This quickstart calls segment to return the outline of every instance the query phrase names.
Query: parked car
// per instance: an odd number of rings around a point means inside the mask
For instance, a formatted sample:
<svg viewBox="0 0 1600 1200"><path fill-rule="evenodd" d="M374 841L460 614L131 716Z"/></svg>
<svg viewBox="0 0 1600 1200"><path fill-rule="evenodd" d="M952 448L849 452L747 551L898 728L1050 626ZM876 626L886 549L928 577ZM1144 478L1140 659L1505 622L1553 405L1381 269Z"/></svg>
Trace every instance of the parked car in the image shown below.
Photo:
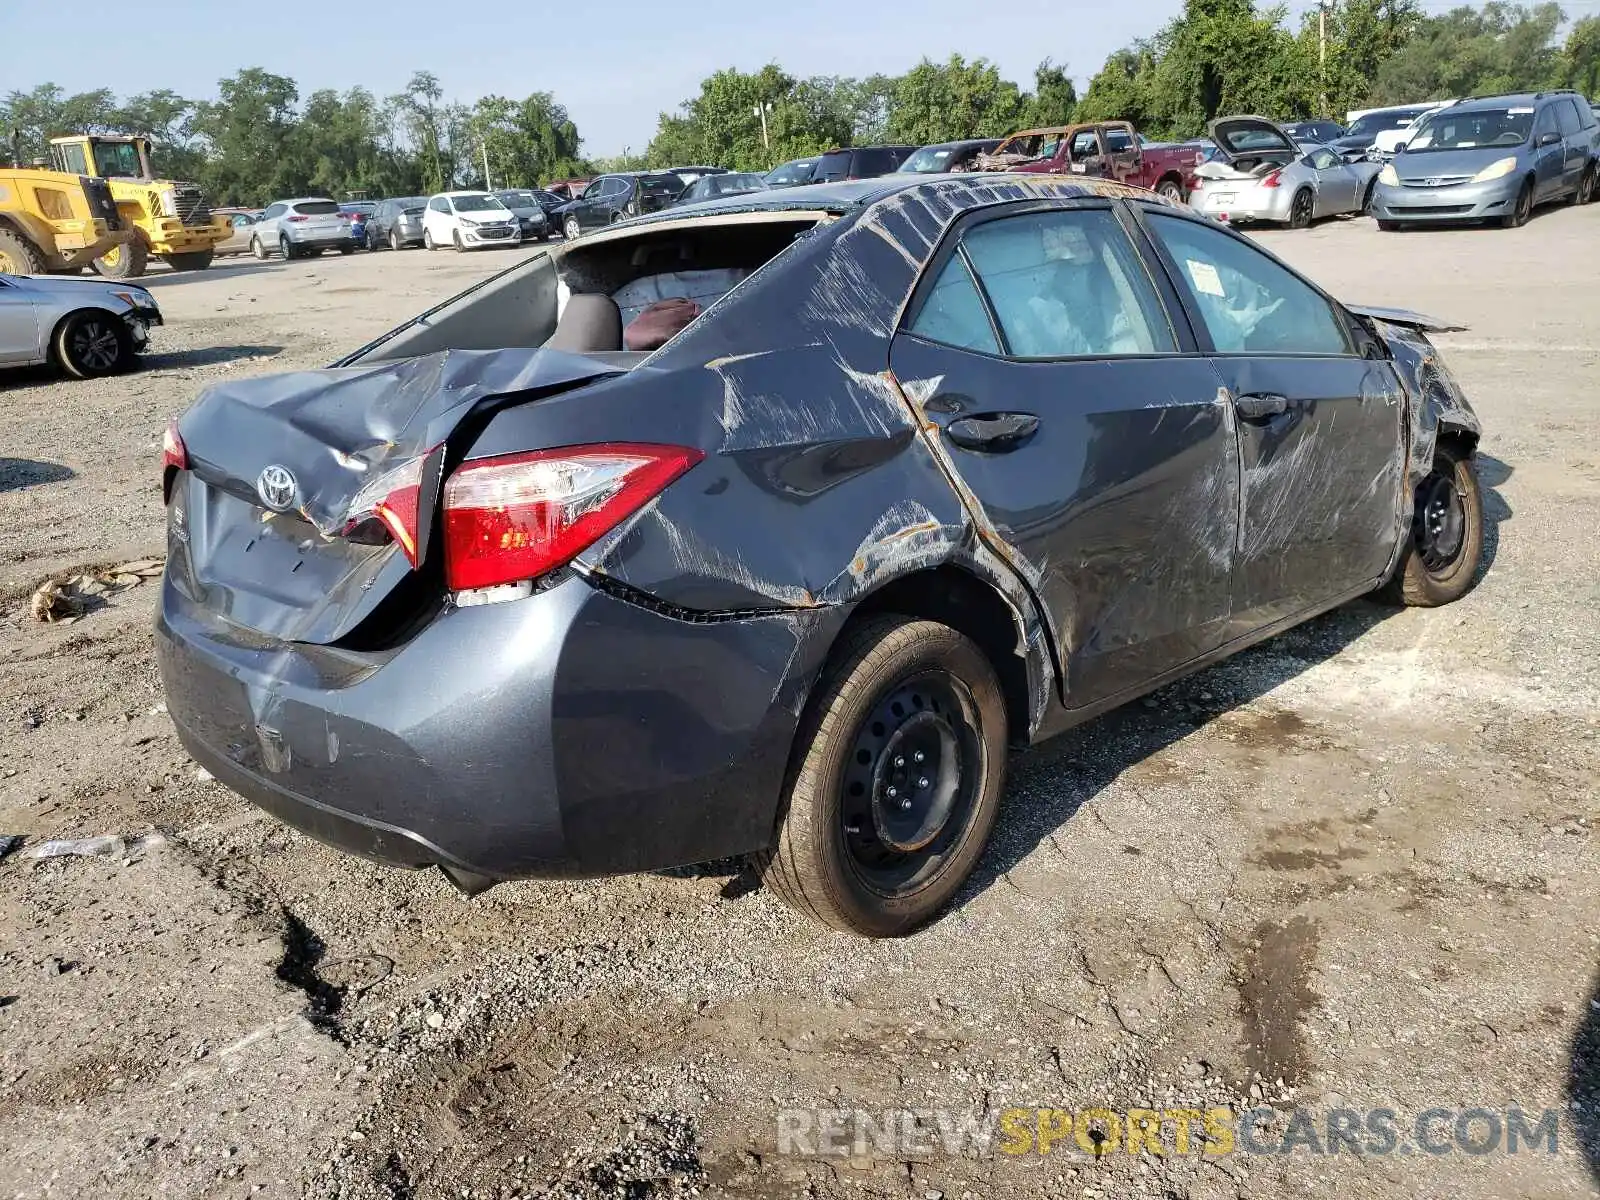
<svg viewBox="0 0 1600 1200"><path fill-rule="evenodd" d="M1413 104L1366 111L1352 120L1343 136L1330 143L1348 161L1364 161L1371 155L1380 134L1406 129L1417 118L1431 109L1433 104Z"/></svg>
<svg viewBox="0 0 1600 1200"><path fill-rule="evenodd" d="M1316 219L1339 214L1364 212L1371 200L1379 165L1368 161L1348 162L1330 146L1298 144L1282 126L1258 116L1234 116L1213 121L1209 129L1218 152L1191 171L1189 203L1195 210L1225 223L1272 222L1305 229Z"/></svg>
<svg viewBox="0 0 1600 1200"><path fill-rule="evenodd" d="M1482 554L1485 512L1472 461L1481 427L1427 335L1454 327L1414 313L1344 306L1251 240L1164 200L1093 179L1042 177L1012 201L987 178L896 176L794 192L768 190L647 216L532 256L344 357L335 370L217 381L173 426L162 472L170 535L155 641L168 710L186 750L224 785L317 838L398 866L437 865L469 893L506 878L623 873L749 854L773 891L818 921L871 935L901 935L936 915L980 861L1004 791L1008 746L1034 743L1374 589L1408 605L1443 605L1469 590ZM641 315L691 295L703 312L652 352L624 350Z"/></svg>
<svg viewBox="0 0 1600 1200"><path fill-rule="evenodd" d="M504 189L493 193L517 218L522 239L543 242L549 239L552 229L549 218L537 192L530 189Z"/></svg>
<svg viewBox="0 0 1600 1200"><path fill-rule="evenodd" d="M467 190L434 194L429 199L423 213L423 241L428 251L451 245L458 251L487 246L515 246L521 243L520 224L515 215L495 196L487 192Z"/></svg>
<svg viewBox="0 0 1600 1200"><path fill-rule="evenodd" d="M275 251L287 260L306 255L317 255L328 249L336 249L343 254L351 254L355 248L350 220L335 201L321 196L274 202L265 209L251 231L250 248L256 259L265 260Z"/></svg>
<svg viewBox="0 0 1600 1200"><path fill-rule="evenodd" d="M1294 141L1303 145L1308 144L1324 145L1332 143L1346 134L1345 127L1331 120L1307 120L1283 123L1282 127Z"/></svg>
<svg viewBox="0 0 1600 1200"><path fill-rule="evenodd" d="M728 167L702 166L669 167L665 169L668 173L675 175L683 181L685 185L691 185L707 175L732 173Z"/></svg>
<svg viewBox="0 0 1600 1200"><path fill-rule="evenodd" d="M951 173L972 170L978 154L991 152L999 146L1001 139L971 139L925 146L913 152L898 168L898 172L918 174Z"/></svg>
<svg viewBox="0 0 1600 1200"><path fill-rule="evenodd" d="M213 255L243 254L250 251L253 228L259 217L261 210L257 209L229 208L212 209L213 218L221 217L227 219L232 230L229 238L213 247Z"/></svg>
<svg viewBox="0 0 1600 1200"><path fill-rule="evenodd" d="M979 156L977 163L980 170L1101 177L1151 189L1172 200L1182 201L1186 174L1199 160L1199 152L1188 146L1147 143L1128 122L1103 122L1023 130L1006 138L993 152Z"/></svg>
<svg viewBox="0 0 1600 1200"><path fill-rule="evenodd" d="M1420 124L1378 176L1372 209L1381 229L1394 230L1413 223L1492 222L1508 228L1525 224L1536 206L1563 199L1582 205L1593 198L1600 161L1600 125L1589 105L1574 91L1551 91L1461 101L1437 112Z"/></svg>
<svg viewBox="0 0 1600 1200"><path fill-rule="evenodd" d="M1431 105L1423 112L1412 117L1402 127L1380 130L1375 136L1367 155L1368 159L1377 161L1381 164L1393 158L1398 146L1406 142L1429 116L1443 108L1447 107L1457 102L1453 99Z"/></svg>
<svg viewBox="0 0 1600 1200"><path fill-rule="evenodd" d="M763 177L769 188L782 188L809 184L812 180L818 160L816 156L788 161L774 168Z"/></svg>
<svg viewBox="0 0 1600 1200"><path fill-rule="evenodd" d="M0 366L11 367L51 362L69 375L79 378L101 377L129 369L149 346L149 328L164 323L158 305L149 291L126 282L59 276L22 276L0 273Z"/></svg>
<svg viewBox="0 0 1600 1200"><path fill-rule="evenodd" d="M677 175L664 172L604 174L593 180L580 196L558 209L564 235L568 239L575 239L587 230L604 227L630 217L659 210L669 205L685 188Z"/></svg>
<svg viewBox="0 0 1600 1200"><path fill-rule="evenodd" d="M414 245L422 245L424 241L423 217L428 201L426 195L385 199L380 202L367 222L366 235L368 249L375 249L384 244L395 250Z"/></svg>
<svg viewBox="0 0 1600 1200"><path fill-rule="evenodd" d="M368 221L377 207L377 202L369 201L352 201L339 204L339 210L349 217L352 237L357 247L368 248L367 229Z"/></svg>
<svg viewBox="0 0 1600 1200"><path fill-rule="evenodd" d="M679 205L694 203L719 197L737 195L766 190L768 186L760 174L737 172L722 172L704 176L687 186L674 202Z"/></svg>
<svg viewBox="0 0 1600 1200"><path fill-rule="evenodd" d="M833 182L875 177L895 172L904 160L914 152L915 147L900 145L875 146L832 149L818 157L810 182Z"/></svg>

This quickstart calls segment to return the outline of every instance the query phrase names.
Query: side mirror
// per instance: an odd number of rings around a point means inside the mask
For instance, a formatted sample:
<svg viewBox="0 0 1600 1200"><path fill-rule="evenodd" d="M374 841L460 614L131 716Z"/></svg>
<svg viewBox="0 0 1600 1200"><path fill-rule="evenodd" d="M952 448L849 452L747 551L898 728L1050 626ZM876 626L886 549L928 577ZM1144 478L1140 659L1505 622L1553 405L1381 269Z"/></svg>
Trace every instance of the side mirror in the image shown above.
<svg viewBox="0 0 1600 1200"><path fill-rule="evenodd" d="M1542 147L1555 144L1560 141L1560 134L1554 131L1550 131L1540 135L1537 144Z"/></svg>

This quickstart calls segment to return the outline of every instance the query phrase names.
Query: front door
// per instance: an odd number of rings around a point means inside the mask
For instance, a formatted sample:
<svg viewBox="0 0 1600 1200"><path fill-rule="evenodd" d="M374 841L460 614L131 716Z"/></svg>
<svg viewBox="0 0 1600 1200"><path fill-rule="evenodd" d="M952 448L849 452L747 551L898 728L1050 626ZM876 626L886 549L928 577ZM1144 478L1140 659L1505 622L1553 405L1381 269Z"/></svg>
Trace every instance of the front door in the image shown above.
<svg viewBox="0 0 1600 1200"><path fill-rule="evenodd" d="M1321 147L1311 152L1305 160L1316 175L1316 199L1315 216L1320 217L1353 211L1359 208L1358 190L1362 184L1355 171L1344 164L1342 157L1326 147Z"/></svg>
<svg viewBox="0 0 1600 1200"><path fill-rule="evenodd" d="M1378 583L1400 535L1404 473L1404 393L1387 358L1367 355L1354 323L1323 294L1243 237L1210 223L1151 208L1144 210L1145 223L1168 256L1167 269L1182 291L1197 331L1205 337L1234 407L1242 481L1241 513L1233 580L1234 634L1239 635Z"/></svg>
<svg viewBox="0 0 1600 1200"><path fill-rule="evenodd" d="M22 288L0 279L0 362L25 362L35 358L38 340L37 319L33 303Z"/></svg>
<svg viewBox="0 0 1600 1200"><path fill-rule="evenodd" d="M1195 348L1166 279L1148 269L1123 206L1102 200L989 209L957 224L929 267L904 330L891 346L891 369L936 429L928 433L968 487L992 529L1026 562L1022 570L1051 619L1066 674L1063 699L1070 708L1086 707L1129 690L1219 645L1226 634L1238 509L1238 464L1232 412L1219 399L1219 377Z"/></svg>
<svg viewBox="0 0 1600 1200"><path fill-rule="evenodd" d="M1535 179L1535 203L1543 203L1557 197L1563 190L1566 166L1565 148L1557 124L1554 104L1543 107L1538 113L1533 128Z"/></svg>

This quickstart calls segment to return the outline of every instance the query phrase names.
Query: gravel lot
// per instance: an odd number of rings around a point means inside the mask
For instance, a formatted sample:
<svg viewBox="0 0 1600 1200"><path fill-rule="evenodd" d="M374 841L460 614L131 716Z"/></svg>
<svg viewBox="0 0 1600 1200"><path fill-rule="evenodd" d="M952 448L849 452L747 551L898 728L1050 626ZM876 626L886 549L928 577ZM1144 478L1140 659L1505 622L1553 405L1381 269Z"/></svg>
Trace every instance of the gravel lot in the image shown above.
<svg viewBox="0 0 1600 1200"><path fill-rule="evenodd" d="M154 585L129 587L72 625L39 624L28 594L51 574L162 553L159 436L203 384L231 375L316 366L513 258L394 252L150 277L168 319L144 371L107 383L67 383L43 372L0 376L0 830L42 839L162 831L168 842L106 857L0 861L0 1193L9 1196L425 1197L726 1195L856 1197L1589 1197L1600 1188L1600 637L1600 290L1593 281L1600 206L1544 212L1523 230L1380 234L1364 219L1261 239L1347 299L1417 308L1473 325L1439 341L1481 414L1491 562L1478 588L1449 609L1395 611L1359 602L1018 758L993 849L955 911L916 938L874 945L810 927L739 875L688 872L585 883L508 885L468 902L435 873L395 872L338 855L257 814L189 763L164 716L149 644ZM1089 1155L1069 1140L1044 1157L885 1147L837 1156L779 1154L778 1111L1260 1105L1309 1108L1394 1109L1403 1138L1394 1153ZM1559 1152L1408 1153L1411 1113L1560 1108Z"/></svg>

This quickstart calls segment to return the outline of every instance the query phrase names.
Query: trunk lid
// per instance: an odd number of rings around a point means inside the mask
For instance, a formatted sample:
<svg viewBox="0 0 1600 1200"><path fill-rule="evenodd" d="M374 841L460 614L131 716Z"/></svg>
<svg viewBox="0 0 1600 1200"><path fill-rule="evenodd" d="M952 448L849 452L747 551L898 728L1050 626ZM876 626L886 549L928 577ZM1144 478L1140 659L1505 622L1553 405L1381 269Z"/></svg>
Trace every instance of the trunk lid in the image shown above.
<svg viewBox="0 0 1600 1200"><path fill-rule="evenodd" d="M183 549L169 569L169 581L222 618L270 637L324 644L344 638L401 586L428 573L427 541L435 518L446 442L459 430L466 437L491 412L621 373L620 367L553 350L447 351L364 366L297 372L228 382L207 389L178 422L190 466L178 477L169 506L169 530ZM369 511L386 493L386 480L416 482L417 568Z"/></svg>
<svg viewBox="0 0 1600 1200"><path fill-rule="evenodd" d="M1276 123L1259 116L1236 116L1217 119L1210 124L1209 131L1213 141L1229 159L1275 154L1294 153L1299 149L1291 137Z"/></svg>

